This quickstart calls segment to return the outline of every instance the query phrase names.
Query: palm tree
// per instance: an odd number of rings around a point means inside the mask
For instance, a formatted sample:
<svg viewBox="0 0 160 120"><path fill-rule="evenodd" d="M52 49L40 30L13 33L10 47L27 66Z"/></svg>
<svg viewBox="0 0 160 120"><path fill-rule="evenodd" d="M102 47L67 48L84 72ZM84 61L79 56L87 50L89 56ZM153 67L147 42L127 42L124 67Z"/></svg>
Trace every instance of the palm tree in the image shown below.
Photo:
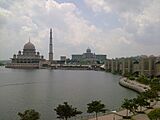
<svg viewBox="0 0 160 120"><path fill-rule="evenodd" d="M88 105L87 110L88 113L95 113L96 117L96 120L98 120L98 118L97 114L101 112L104 113L105 113L106 109L105 110L105 105L100 102L102 101L93 101L90 103L86 105Z"/></svg>
<svg viewBox="0 0 160 120"><path fill-rule="evenodd" d="M136 100L136 98L132 98L134 99L124 99L124 101L122 105L121 106L121 107L126 109L127 111L126 116L123 117L126 118L130 118L129 114L128 116L129 111L133 113L134 115L136 110L137 110L138 106Z"/></svg>
<svg viewBox="0 0 160 120"><path fill-rule="evenodd" d="M132 110L134 111L131 111L134 115L135 113L138 108L137 100L138 99L134 98L132 100Z"/></svg>
<svg viewBox="0 0 160 120"><path fill-rule="evenodd" d="M124 101L122 105L121 106L121 107L126 109L127 111L126 116L128 116L129 109L130 111L131 109L131 103L129 99L124 99Z"/></svg>
<svg viewBox="0 0 160 120"><path fill-rule="evenodd" d="M75 116L79 114L82 114L82 112L77 110L77 108L73 108L72 105L68 105L67 101L66 103L65 101L64 104L60 105L62 104L58 105L59 106L54 109L56 112L58 116L57 118L63 119L67 120L67 119Z"/></svg>
<svg viewBox="0 0 160 120"><path fill-rule="evenodd" d="M20 113L19 111L18 116L20 116L20 120L36 120L40 119L40 114L33 109L29 109L31 110L25 110L24 113Z"/></svg>

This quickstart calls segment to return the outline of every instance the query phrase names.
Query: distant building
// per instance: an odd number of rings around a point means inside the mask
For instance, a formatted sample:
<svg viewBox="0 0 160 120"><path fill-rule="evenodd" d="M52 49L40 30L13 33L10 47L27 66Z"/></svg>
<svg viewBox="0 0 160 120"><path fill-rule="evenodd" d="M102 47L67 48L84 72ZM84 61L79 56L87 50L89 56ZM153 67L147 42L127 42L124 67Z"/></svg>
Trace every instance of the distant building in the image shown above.
<svg viewBox="0 0 160 120"><path fill-rule="evenodd" d="M114 73L119 73L123 75L130 74L140 75L151 76L156 76L160 77L160 57L157 57L153 56L153 55L148 57L148 56L143 55L141 56L126 58L121 58L111 59L107 59L106 64L106 71L108 71Z"/></svg>
<svg viewBox="0 0 160 120"><path fill-rule="evenodd" d="M85 53L81 54L73 54L72 57L72 61L76 63L89 64L97 64L97 63L101 64L105 63L107 56L108 55L104 55L100 54L96 55L95 53L92 53L90 48L87 48Z"/></svg>
<svg viewBox="0 0 160 120"><path fill-rule="evenodd" d="M60 56L60 60L62 61L66 61L66 56Z"/></svg>
<svg viewBox="0 0 160 120"><path fill-rule="evenodd" d="M39 52L36 52L35 46L30 42L30 39L29 42L24 45L22 53L20 50L17 55L15 54L14 54L12 59L11 57L11 63L7 64L6 67L13 68L39 68L39 65L40 61L44 61L44 59L42 55L41 56Z"/></svg>

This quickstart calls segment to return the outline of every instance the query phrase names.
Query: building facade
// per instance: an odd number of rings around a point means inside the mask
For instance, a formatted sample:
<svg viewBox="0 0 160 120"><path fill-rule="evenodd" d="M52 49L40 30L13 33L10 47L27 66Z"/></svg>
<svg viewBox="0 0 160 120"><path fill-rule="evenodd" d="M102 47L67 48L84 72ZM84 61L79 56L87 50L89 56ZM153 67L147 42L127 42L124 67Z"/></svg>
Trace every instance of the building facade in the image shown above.
<svg viewBox="0 0 160 120"><path fill-rule="evenodd" d="M40 61L44 61L44 59L42 55L41 56L39 52L36 52L35 46L30 42L30 39L29 42L24 45L23 50L24 51L19 51L17 55L15 53L11 59L11 63L7 64L6 67L11 68L39 68L39 65Z"/></svg>
<svg viewBox="0 0 160 120"><path fill-rule="evenodd" d="M108 59L107 58L106 65L106 71L108 71L114 73L119 73L123 75L130 74L140 75L151 76L160 76L160 57L150 56L149 57L147 56L142 55L142 56L133 57L125 58Z"/></svg>
<svg viewBox="0 0 160 120"><path fill-rule="evenodd" d="M87 48L85 53L81 54L74 54L72 55L72 59L71 60L76 63L89 64L95 64L99 63L100 64L104 64L107 58L107 55L99 54L96 55L95 53L92 53L90 48Z"/></svg>

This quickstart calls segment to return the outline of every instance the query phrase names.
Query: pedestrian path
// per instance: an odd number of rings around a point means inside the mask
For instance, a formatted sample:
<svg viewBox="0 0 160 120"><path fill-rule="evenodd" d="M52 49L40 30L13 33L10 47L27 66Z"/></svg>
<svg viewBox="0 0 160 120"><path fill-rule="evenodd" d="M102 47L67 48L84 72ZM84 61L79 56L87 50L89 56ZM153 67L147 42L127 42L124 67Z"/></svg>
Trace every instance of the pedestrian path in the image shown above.
<svg viewBox="0 0 160 120"><path fill-rule="evenodd" d="M123 110L119 111L119 112L106 115L98 117L98 120L123 120L122 116L125 116L127 111L126 110ZM152 103L154 104L153 109L149 109L143 108L143 112L144 111L146 112L142 114L135 114L137 115L129 114L130 115L131 115L133 120L149 120L148 116L146 115L155 108L160 108L160 101L157 101L156 104ZM93 119L88 119L91 120L96 120L96 118L91 118Z"/></svg>

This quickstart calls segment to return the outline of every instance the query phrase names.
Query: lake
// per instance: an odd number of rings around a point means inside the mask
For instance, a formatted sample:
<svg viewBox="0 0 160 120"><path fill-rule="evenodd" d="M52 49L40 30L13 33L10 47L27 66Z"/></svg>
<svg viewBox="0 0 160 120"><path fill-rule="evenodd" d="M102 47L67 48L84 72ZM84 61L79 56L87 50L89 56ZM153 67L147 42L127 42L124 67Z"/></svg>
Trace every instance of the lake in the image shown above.
<svg viewBox="0 0 160 120"><path fill-rule="evenodd" d="M107 109L114 110L120 107L124 98L131 98L136 97L137 93L123 87L118 84L120 76L111 74L112 73L107 73L102 71L98 71L66 70L60 70L38 69L31 69L27 70L23 69L11 69L0 67L0 120L18 120L17 112L23 112L24 110L32 108L41 113L41 120L52 120L56 119L56 115L54 109L58 104L62 104L65 101L77 108L86 114L87 104L94 100L101 100L105 104Z"/></svg>

